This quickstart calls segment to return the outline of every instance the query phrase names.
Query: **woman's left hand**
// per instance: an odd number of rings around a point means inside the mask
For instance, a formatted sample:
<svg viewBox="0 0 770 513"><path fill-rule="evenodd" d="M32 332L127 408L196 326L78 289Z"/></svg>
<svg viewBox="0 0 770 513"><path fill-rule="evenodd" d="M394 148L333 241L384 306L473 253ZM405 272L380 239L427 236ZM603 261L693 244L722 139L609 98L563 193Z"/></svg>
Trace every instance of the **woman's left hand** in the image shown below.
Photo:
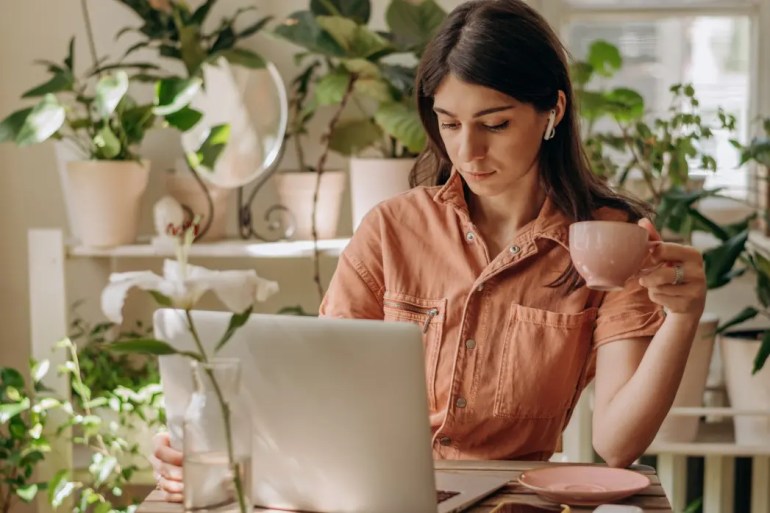
<svg viewBox="0 0 770 513"><path fill-rule="evenodd" d="M644 270L639 273L639 283L647 289L651 300L667 309L669 313L685 314L700 318L705 306L706 282L702 254L693 247L672 243L663 242L650 219L643 218L637 223L648 231L650 241L657 242L651 249L651 253L644 265Z"/></svg>

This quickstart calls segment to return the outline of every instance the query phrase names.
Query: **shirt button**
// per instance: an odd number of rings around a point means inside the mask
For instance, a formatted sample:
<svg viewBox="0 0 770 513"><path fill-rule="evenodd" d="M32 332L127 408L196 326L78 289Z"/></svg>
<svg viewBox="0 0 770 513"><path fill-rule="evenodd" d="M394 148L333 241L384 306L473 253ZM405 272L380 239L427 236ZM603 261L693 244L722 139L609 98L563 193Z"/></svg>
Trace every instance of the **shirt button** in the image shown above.
<svg viewBox="0 0 770 513"><path fill-rule="evenodd" d="M515 245L514 245L509 248L510 253L514 254L515 255L519 253L521 249L519 246Z"/></svg>
<svg viewBox="0 0 770 513"><path fill-rule="evenodd" d="M447 446L451 444L451 439L448 437L444 436L439 439L439 443L444 446Z"/></svg>
<svg viewBox="0 0 770 513"><path fill-rule="evenodd" d="M467 339L465 343L466 348L470 350L474 349L476 346L476 341L473 339Z"/></svg>
<svg viewBox="0 0 770 513"><path fill-rule="evenodd" d="M475 238L475 236L474 232L470 231L466 233L466 238L468 242L473 242Z"/></svg>
<svg viewBox="0 0 770 513"><path fill-rule="evenodd" d="M467 401L463 398L458 398L456 401L456 406L459 408L465 408L467 404Z"/></svg>

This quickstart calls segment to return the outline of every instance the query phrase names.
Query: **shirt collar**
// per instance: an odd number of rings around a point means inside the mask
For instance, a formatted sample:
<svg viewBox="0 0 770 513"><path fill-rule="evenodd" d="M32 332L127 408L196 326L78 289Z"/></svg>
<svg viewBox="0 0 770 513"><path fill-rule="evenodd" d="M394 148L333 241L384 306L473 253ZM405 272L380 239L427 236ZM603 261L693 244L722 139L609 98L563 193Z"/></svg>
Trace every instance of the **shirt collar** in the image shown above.
<svg viewBox="0 0 770 513"><path fill-rule="evenodd" d="M568 249L568 238L569 226L572 222L569 217L565 214L555 205L550 196L547 196L534 223L530 224L533 238L547 238L555 241ZM467 220L470 221L468 205L465 199L463 181L459 173L453 171L448 180L438 191L433 198L437 203L451 206Z"/></svg>

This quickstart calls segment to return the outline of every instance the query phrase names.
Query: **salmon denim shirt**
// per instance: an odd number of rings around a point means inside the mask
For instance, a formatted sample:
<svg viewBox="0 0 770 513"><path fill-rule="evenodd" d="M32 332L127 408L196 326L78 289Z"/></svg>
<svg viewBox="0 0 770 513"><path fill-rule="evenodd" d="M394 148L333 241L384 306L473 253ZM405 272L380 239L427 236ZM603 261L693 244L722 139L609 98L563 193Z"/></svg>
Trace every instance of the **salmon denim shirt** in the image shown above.
<svg viewBox="0 0 770 513"><path fill-rule="evenodd" d="M568 239L569 219L547 198L537 218L523 228L500 255L490 255L470 218L460 176L455 172L443 187L419 187L378 205L366 216L343 252L320 310L321 316L414 322L423 328L425 366L435 459L501 459L546 460L553 454L581 391L594 376L596 347L616 340L655 335L664 318L663 309L650 301L646 290L632 278L622 291L602 292L581 288L567 295L563 287L548 287L569 266ZM623 220L625 213L601 208L595 218Z"/></svg>

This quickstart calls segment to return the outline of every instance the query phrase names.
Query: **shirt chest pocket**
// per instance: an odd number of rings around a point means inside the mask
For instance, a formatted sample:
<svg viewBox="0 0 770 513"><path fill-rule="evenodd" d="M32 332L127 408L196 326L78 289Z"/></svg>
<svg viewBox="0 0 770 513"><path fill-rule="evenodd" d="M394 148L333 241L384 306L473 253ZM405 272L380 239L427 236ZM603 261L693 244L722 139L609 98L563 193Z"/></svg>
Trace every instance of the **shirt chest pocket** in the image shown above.
<svg viewBox="0 0 770 513"><path fill-rule="evenodd" d="M392 293L386 291L384 297L384 321L411 322L417 324L422 329L425 358L426 382L431 412L436 410L436 372L443 333L443 329L447 302L446 298L440 299L421 298L404 294Z"/></svg>
<svg viewBox="0 0 770 513"><path fill-rule="evenodd" d="M494 405L494 415L501 417L526 418L553 418L563 415L575 397L584 367L590 352L594 321L598 311L594 307L578 313L559 313L512 304L504 335L502 352L499 362L499 370Z"/></svg>

